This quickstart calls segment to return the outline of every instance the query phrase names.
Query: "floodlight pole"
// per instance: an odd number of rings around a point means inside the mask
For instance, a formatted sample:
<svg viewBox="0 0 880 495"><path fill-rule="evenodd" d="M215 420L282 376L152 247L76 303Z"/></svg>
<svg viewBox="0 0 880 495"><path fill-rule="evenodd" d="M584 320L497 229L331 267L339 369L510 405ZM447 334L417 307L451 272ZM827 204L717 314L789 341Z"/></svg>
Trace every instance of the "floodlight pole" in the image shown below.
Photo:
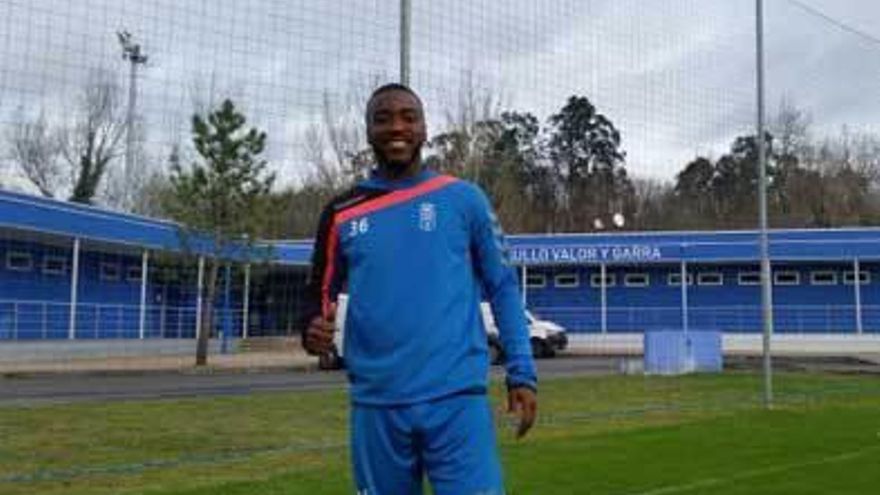
<svg viewBox="0 0 880 495"><path fill-rule="evenodd" d="M117 35L122 51L122 58L130 62L129 83L129 95L126 120L126 142L124 172L124 196L123 200L125 208L132 208L130 195L133 164L134 135L133 131L137 92L137 69L139 65L145 65L148 59L147 55L142 52L141 45L132 42L131 34L126 31L118 31Z"/></svg>
<svg viewBox="0 0 880 495"><path fill-rule="evenodd" d="M765 408L771 409L773 405L771 342L773 329L772 282L769 256L767 198L767 178L765 130L764 115L764 51L763 28L763 0L756 0L756 60L757 92L757 134L756 143L758 151L759 185L759 201L760 247L762 293L763 347L763 364L764 386L763 400Z"/></svg>
<svg viewBox="0 0 880 495"><path fill-rule="evenodd" d="M400 9L401 14L400 23L400 83L409 86L410 84L410 50L411 28L411 5L410 0L401 0Z"/></svg>

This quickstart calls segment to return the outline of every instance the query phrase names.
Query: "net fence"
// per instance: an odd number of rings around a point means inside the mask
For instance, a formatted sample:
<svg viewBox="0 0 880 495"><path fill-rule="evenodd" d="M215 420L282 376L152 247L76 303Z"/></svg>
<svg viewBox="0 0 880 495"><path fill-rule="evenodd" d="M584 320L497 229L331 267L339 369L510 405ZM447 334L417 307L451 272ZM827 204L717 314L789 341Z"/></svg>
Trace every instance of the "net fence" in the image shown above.
<svg viewBox="0 0 880 495"><path fill-rule="evenodd" d="M507 230L519 233L618 233L625 230L718 230L755 227L755 12L753 3L721 0L615 1L411 1L411 82L424 101L432 141L425 154L489 189ZM73 193L75 166L90 136L102 136L109 165L94 202L103 207L152 215L149 184L165 176L173 153L192 161L191 118L229 97L268 138L266 158L279 177L278 189L296 192L353 168L366 148L362 105L374 86L399 78L401 3L375 0L306 1L4 0L0 2L0 150L3 188L66 199ZM872 226L878 220L877 169L880 146L877 136L880 12L868 1L831 2L787 0L766 5L767 124L772 135L770 216L772 227ZM75 305L70 299L72 240L46 232L26 239L10 228L0 239L4 280L0 293L0 336L7 340L62 340L69 336L100 341L146 337L190 341L195 333L198 268L194 259L150 258L145 275L141 250L101 243L83 246L84 287ZM598 264L537 267L544 281L528 286L524 299L536 313L587 337L580 346L591 354L612 354L618 346L593 337L683 326L677 263L646 268L627 263L607 268L621 283L604 288ZM832 265L797 259L807 265L779 269L800 272L798 283L779 283L777 304L781 333L841 335L856 333L876 333L880 275L875 260L861 259L865 282L856 302L853 258ZM291 336L299 323L305 269L232 266L218 282L215 337ZM757 353L760 322L758 288L740 277L757 269L749 263L719 268L718 264L694 267L688 276L719 272L720 283L692 284L690 324L745 335L750 355ZM619 135L611 167L627 176L599 188L592 171L579 171L560 135L562 123L586 109L583 98ZM480 148L484 129L527 129L531 121L534 133L517 150L548 176L549 201L535 181L505 183L489 165L492 148ZM321 193L293 205L278 222L276 237L303 237L311 234ZM752 290L729 299L726 287ZM623 281L650 272L630 287ZM566 180L583 172L583 182Z"/></svg>

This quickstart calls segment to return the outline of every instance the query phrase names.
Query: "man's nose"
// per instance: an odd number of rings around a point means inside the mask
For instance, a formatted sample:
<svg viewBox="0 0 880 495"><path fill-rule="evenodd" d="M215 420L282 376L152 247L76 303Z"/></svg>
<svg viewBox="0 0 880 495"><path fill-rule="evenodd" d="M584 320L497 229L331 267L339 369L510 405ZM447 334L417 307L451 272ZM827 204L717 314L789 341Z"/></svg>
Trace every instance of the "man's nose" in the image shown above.
<svg viewBox="0 0 880 495"><path fill-rule="evenodd" d="M401 131L405 130L406 126L406 120L400 117L395 117L391 119L390 126L390 131Z"/></svg>

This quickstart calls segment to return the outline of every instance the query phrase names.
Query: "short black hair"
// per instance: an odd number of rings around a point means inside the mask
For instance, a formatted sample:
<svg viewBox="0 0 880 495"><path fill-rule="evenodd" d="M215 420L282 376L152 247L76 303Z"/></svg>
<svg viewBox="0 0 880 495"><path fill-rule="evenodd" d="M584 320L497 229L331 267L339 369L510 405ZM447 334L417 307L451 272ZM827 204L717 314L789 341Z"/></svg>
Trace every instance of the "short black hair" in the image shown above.
<svg viewBox="0 0 880 495"><path fill-rule="evenodd" d="M387 83L375 89L371 94L367 102L365 114L365 118L368 125L370 121L370 114L373 101L379 96L390 91L402 91L407 93L414 97L422 109L424 107L420 97L415 91L405 84L394 82L390 83Z"/></svg>

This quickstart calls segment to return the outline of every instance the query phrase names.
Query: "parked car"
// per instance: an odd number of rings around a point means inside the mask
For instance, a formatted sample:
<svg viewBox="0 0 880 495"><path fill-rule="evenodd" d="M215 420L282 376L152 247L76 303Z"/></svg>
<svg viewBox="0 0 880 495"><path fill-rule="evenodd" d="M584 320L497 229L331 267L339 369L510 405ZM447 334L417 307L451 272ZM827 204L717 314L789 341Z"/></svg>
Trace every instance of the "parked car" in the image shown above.
<svg viewBox="0 0 880 495"><path fill-rule="evenodd" d="M526 310L526 318L530 334L530 341L534 358L553 358L557 352L567 348L568 342L566 330L557 323L539 318L531 312ZM344 368L344 357L342 352L344 341L344 332L348 301L348 294L340 294L337 301L336 332L334 336L334 346L329 352L319 356L319 368L328 370ZM493 364L501 364L504 359L504 354L496 324L489 303L483 302L480 306L490 352L490 359Z"/></svg>

